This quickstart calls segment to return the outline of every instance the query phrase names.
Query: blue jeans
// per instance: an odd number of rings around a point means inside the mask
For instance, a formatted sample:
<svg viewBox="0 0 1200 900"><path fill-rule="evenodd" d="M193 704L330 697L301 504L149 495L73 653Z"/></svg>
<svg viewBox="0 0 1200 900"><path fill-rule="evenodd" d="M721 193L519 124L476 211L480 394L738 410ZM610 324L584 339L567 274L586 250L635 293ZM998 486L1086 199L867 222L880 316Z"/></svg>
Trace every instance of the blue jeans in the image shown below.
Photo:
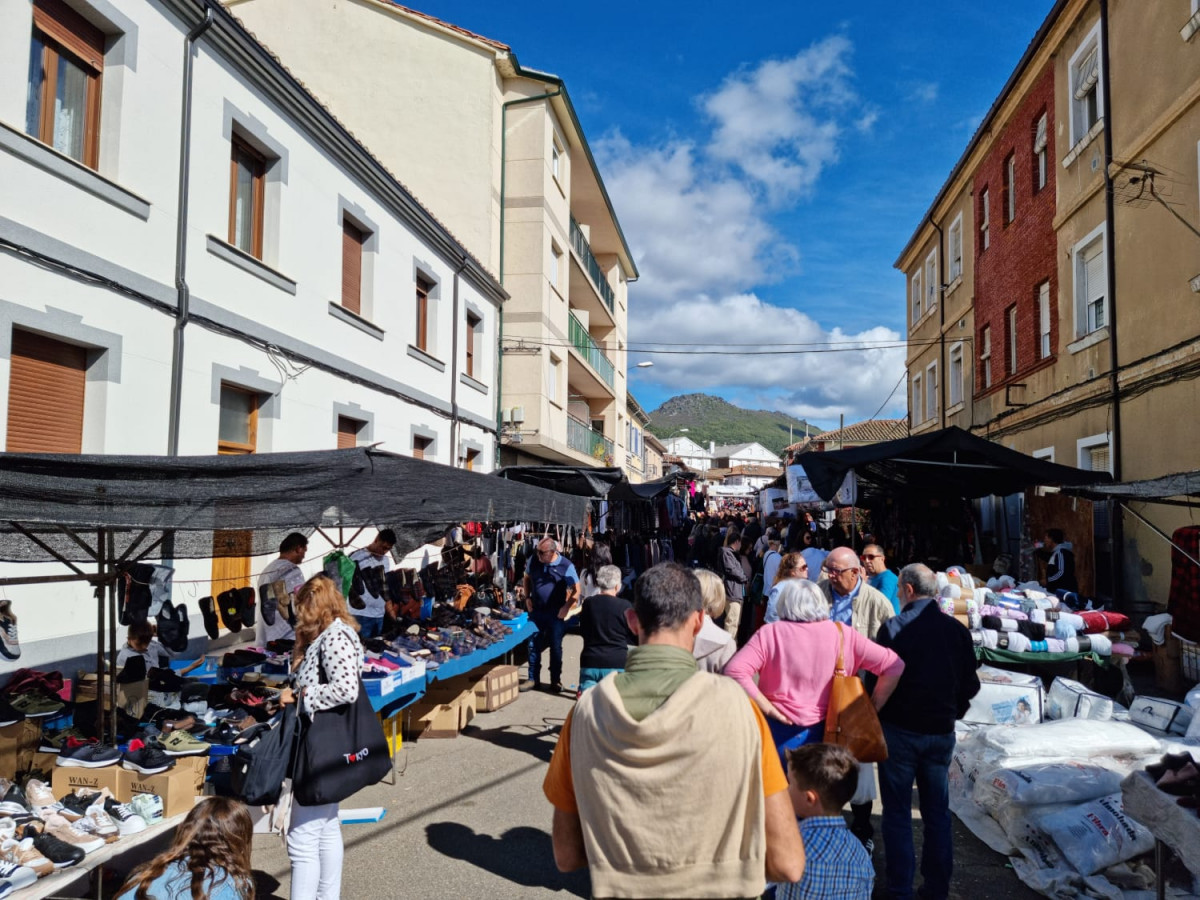
<svg viewBox="0 0 1200 900"><path fill-rule="evenodd" d="M953 864L952 825L948 801L948 769L955 744L955 734L926 735L905 730L885 722L882 726L888 749L888 759L878 765L882 805L882 836L884 841L886 864L886 882L890 897L905 900L913 897L915 858L912 824L912 786L916 782L924 836L920 870L923 878L923 895L931 900L945 900L948 896Z"/></svg>
<svg viewBox="0 0 1200 900"><path fill-rule="evenodd" d="M371 617L355 615L356 620L360 626L360 630L359 634L360 638L370 638L380 636L382 632L383 617Z"/></svg>
<svg viewBox="0 0 1200 900"><path fill-rule="evenodd" d="M786 725L774 719L767 718L766 721L780 758L784 773L788 773L787 751L792 750L809 743L817 743L822 741L824 732L825 722L819 722L812 726L792 725Z"/></svg>
<svg viewBox="0 0 1200 900"><path fill-rule="evenodd" d="M539 630L528 640L529 678L536 683L540 683L541 661L542 650L549 649L549 680L551 684L561 684L562 662L562 642L568 624L557 616L558 608L548 610L534 610L529 617Z"/></svg>

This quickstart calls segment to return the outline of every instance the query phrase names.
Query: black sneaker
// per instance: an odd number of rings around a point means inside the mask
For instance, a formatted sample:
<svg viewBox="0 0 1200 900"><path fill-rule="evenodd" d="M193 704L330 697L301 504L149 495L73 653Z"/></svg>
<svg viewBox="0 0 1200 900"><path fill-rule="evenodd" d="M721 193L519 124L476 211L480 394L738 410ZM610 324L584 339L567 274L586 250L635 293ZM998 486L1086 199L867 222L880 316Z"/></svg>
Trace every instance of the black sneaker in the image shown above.
<svg viewBox="0 0 1200 900"><path fill-rule="evenodd" d="M209 638L214 640L219 637L219 622L213 597L209 596L199 599L199 605L202 615L205 630Z"/></svg>
<svg viewBox="0 0 1200 900"><path fill-rule="evenodd" d="M256 614L255 591L249 587L243 587L236 590L239 605L240 617L243 624L248 627L253 627L256 622Z"/></svg>
<svg viewBox="0 0 1200 900"><path fill-rule="evenodd" d="M57 870L76 865L84 859L86 855L85 851L76 846L69 844L50 834L38 831L34 826L28 826L25 830L25 836L33 839L35 849L52 862Z"/></svg>
<svg viewBox="0 0 1200 900"><path fill-rule="evenodd" d="M4 695L0 695L0 727L12 725L24 720L26 716L24 713L14 708Z"/></svg>
<svg viewBox="0 0 1200 900"><path fill-rule="evenodd" d="M212 744L231 745L242 733L243 732L230 722L226 721L210 729L203 739L205 741Z"/></svg>
<svg viewBox="0 0 1200 900"><path fill-rule="evenodd" d="M222 592L217 595L217 603L222 623L230 631L236 633L241 631L243 624L241 617L241 603L237 590L231 589Z"/></svg>
<svg viewBox="0 0 1200 900"><path fill-rule="evenodd" d="M72 737L62 748L56 761L56 766L71 767L100 768L116 764L121 758L121 752L115 748L97 742L87 741L80 741Z"/></svg>
<svg viewBox="0 0 1200 900"><path fill-rule="evenodd" d="M97 792L91 792L79 793L72 791L61 798L60 802L66 810L76 815L81 817L85 815L87 810L101 795Z"/></svg>
<svg viewBox="0 0 1200 900"><path fill-rule="evenodd" d="M5 794L0 799L0 813L7 816L26 814L32 814L33 810L28 803L23 790L17 784L12 784Z"/></svg>
<svg viewBox="0 0 1200 900"><path fill-rule="evenodd" d="M167 770L175 765L175 760L167 755L160 747L143 745L140 741L134 740L122 760L122 767L128 770L136 771L146 775L158 774Z"/></svg>

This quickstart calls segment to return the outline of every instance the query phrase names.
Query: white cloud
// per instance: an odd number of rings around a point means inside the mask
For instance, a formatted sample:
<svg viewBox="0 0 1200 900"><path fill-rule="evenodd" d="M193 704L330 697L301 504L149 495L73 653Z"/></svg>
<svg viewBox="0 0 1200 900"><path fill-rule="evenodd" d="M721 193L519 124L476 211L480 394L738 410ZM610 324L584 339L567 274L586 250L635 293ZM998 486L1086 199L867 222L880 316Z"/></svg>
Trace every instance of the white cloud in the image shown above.
<svg viewBox="0 0 1200 900"><path fill-rule="evenodd" d="M855 333L824 327L801 310L769 304L750 292L717 299L706 297L672 303L634 305L630 327L633 361L653 360L654 367L638 371L638 379L675 392L710 391L744 407L780 409L806 419L834 423L842 413L850 423L875 414L903 375L905 351L901 334L881 326ZM907 403L903 385L891 397L881 415L902 415ZM747 351L781 351L811 351L768 355L735 355ZM687 353L638 353L654 349Z"/></svg>
<svg viewBox="0 0 1200 900"><path fill-rule="evenodd" d="M939 84L935 82L915 82L910 88L908 95L908 99L913 102L917 102L927 104L932 104L938 99L939 93Z"/></svg>

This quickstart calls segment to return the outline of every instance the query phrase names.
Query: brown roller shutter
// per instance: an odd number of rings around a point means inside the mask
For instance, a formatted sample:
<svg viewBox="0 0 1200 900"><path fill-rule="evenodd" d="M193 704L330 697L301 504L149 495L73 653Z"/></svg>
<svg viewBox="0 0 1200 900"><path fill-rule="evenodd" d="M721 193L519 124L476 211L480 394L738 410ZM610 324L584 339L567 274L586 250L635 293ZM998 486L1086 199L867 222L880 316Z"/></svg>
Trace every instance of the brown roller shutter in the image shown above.
<svg viewBox="0 0 1200 900"><path fill-rule="evenodd" d="M343 416L338 416L337 449L356 448L358 441L358 436L362 423L355 419Z"/></svg>
<svg viewBox="0 0 1200 900"><path fill-rule="evenodd" d="M364 240L363 232L347 220L343 220L342 307L356 314L361 314L361 290L362 252Z"/></svg>
<svg viewBox="0 0 1200 900"><path fill-rule="evenodd" d="M12 342L6 449L11 452L81 453L82 439L87 357L87 349L29 332L13 330Z"/></svg>

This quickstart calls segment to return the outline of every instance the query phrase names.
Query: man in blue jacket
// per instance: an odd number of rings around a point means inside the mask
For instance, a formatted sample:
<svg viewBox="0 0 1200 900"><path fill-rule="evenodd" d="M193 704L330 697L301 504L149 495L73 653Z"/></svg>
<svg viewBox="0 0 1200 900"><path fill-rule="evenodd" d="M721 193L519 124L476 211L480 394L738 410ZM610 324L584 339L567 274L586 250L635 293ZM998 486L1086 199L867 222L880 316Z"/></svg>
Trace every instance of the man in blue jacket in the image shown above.
<svg viewBox="0 0 1200 900"><path fill-rule="evenodd" d="M574 606L580 590L578 574L573 564L559 553L557 543L553 538L545 537L537 545L537 556L528 566L521 590L532 621L539 630L529 641L529 679L518 686L522 690L540 688L541 654L544 649L549 649L550 690L561 693L562 643L566 628L565 614Z"/></svg>

